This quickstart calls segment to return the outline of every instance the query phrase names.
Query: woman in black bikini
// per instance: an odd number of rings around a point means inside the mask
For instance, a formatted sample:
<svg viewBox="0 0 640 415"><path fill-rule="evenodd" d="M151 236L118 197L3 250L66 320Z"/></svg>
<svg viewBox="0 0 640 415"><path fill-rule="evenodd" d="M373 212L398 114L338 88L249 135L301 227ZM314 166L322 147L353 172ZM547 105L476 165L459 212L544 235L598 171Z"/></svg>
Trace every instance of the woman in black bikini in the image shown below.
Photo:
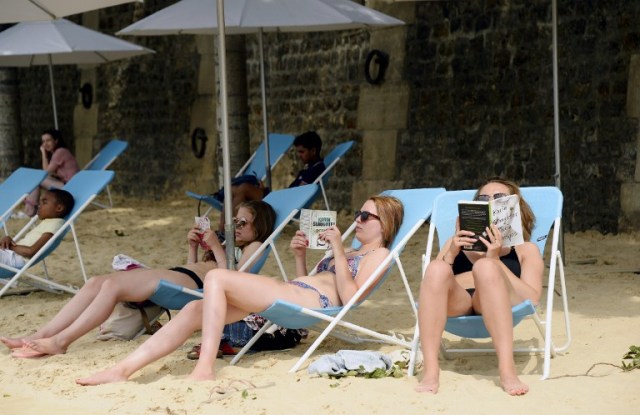
<svg viewBox="0 0 640 415"><path fill-rule="evenodd" d="M214 365L224 325L240 320L253 312L259 312L268 308L276 300L281 299L307 307L318 308L329 304L340 305L347 302L366 281L389 253L388 248L403 220L403 206L397 198L383 196L375 196L366 201L360 211L356 212L356 237L362 244L357 250L349 251L343 247L340 230L335 225L319 236L330 244L333 252L333 257L314 277L307 274L305 256L307 240L304 234L297 232L290 244L296 258L296 278L289 283L269 277L219 269L210 271L205 282L205 300L192 301L174 318L137 349L113 367L75 382L84 385L94 385L127 380L134 372L177 349L197 330L202 329L202 346L199 361L189 377L194 380L215 380Z"/></svg>
<svg viewBox="0 0 640 415"><path fill-rule="evenodd" d="M447 241L435 260L430 262L425 272L420 291L418 315L424 364L423 377L416 390L423 392L437 393L439 385L439 368L438 357L440 344L447 316L481 314L497 351L500 378L503 389L511 395L524 395L529 387L518 379L513 356L513 332L511 307L527 299L537 305L541 295L544 264L537 246L529 241L512 248L502 247L502 235L494 224L487 231L489 239L480 238L487 247L487 252L463 251L462 246L474 244L473 232L460 229L457 223L455 235ZM513 182L501 179L490 179L476 193L475 200L487 200L514 194L519 195L524 237L528 241L535 219L533 213L521 196L518 186Z"/></svg>
<svg viewBox="0 0 640 415"><path fill-rule="evenodd" d="M163 279L193 289L202 288L204 277L208 271L217 268L226 268L227 261L225 251L214 232L206 229L202 234L198 228L193 228L188 233L187 238L189 247L187 264L167 270L163 269L135 269L91 278L55 317L32 335L16 338L0 337L0 342L11 348L13 357L37 357L65 353L70 344L106 320L118 302L135 302L147 300L155 291L159 281ZM250 257L271 234L275 221L275 212L271 206L261 201L249 201L240 205L235 218L236 224L236 261L239 267ZM202 260L198 261L198 246L209 246L211 250L205 250Z"/></svg>

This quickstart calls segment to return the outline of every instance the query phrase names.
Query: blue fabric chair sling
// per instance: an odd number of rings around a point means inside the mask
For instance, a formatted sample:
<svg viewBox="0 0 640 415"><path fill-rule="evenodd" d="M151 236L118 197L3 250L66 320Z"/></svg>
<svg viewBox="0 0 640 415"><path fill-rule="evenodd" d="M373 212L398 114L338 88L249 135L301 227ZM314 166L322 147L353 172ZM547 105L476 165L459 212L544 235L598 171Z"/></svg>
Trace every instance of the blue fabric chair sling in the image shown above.
<svg viewBox="0 0 640 415"><path fill-rule="evenodd" d="M44 289L59 290L73 293L78 292L76 288L49 280L45 265L45 278L36 275L28 272L29 268L39 262L44 263L44 259L50 255L58 246L69 230L72 232L83 277L86 283L87 278L74 226L74 222L78 217L95 198L112 180L115 174L111 171L83 171L77 173L63 188L73 195L75 203L73 209L65 219L65 223L33 257L32 256L20 270L0 263L0 279L3 279L4 286L0 291L0 297L21 277L28 277L26 282ZM35 215L14 238L18 239L24 235L38 219Z"/></svg>
<svg viewBox="0 0 640 415"><path fill-rule="evenodd" d="M242 168L236 173L235 177L246 175L254 175L260 180L266 179L266 152L264 142L262 142ZM269 136L269 148L271 169L273 169L276 165L284 156L291 146L295 138L293 135L272 133ZM200 194L190 191L186 191L187 196L188 196L208 204L212 207L204 213L207 215L212 208L222 212L223 204L210 194Z"/></svg>
<svg viewBox="0 0 640 415"><path fill-rule="evenodd" d="M47 177L47 171L22 167L14 171L4 182L0 183L0 222L7 236L9 233L6 222L12 213L28 195L32 191Z"/></svg>
<svg viewBox="0 0 640 415"><path fill-rule="evenodd" d="M116 139L113 139L102 148L96 155L84 168L84 170L91 170L96 171L105 170L125 151L128 146L128 142ZM94 200L93 204L102 208L109 208L113 207L113 204L109 186L106 187L108 199L108 204L103 204Z"/></svg>

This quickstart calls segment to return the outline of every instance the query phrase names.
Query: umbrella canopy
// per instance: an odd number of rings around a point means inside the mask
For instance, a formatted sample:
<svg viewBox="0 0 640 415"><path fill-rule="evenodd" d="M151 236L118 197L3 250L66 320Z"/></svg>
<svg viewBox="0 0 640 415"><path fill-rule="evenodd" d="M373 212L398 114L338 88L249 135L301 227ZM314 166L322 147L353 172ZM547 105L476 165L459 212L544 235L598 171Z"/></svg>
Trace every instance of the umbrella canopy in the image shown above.
<svg viewBox="0 0 640 415"><path fill-rule="evenodd" d="M26 22L20 23L0 33L0 66L16 66L49 65L50 79L54 113L54 121L57 129L57 118L52 71L52 65L67 64L91 64L108 62L154 52L149 49L84 27L63 19L58 20Z"/></svg>
<svg viewBox="0 0 640 415"><path fill-rule="evenodd" d="M380 26L403 25L402 21L349 0L226 0L224 5L225 30L227 34L239 34L282 31L287 32L304 32L338 30ZM156 35L185 33L186 34L217 34L217 18L215 0L182 0L175 4L159 11L121 30L117 35Z"/></svg>
<svg viewBox="0 0 640 415"><path fill-rule="evenodd" d="M266 155L267 186L271 187L267 120L266 91L264 76L264 62L262 36L262 32L308 32L402 25L402 21L349 0L224 0L224 29L227 34L236 34L257 33L260 47L260 64L263 119L263 134L265 143ZM216 10L216 0L182 0L175 4L159 11L116 33L120 35L209 34L218 34L218 16Z"/></svg>
<svg viewBox="0 0 640 415"><path fill-rule="evenodd" d="M0 14L0 23L11 23L28 21L49 20L102 8L131 2L133 1L142 2L142 0L2 0L2 11Z"/></svg>

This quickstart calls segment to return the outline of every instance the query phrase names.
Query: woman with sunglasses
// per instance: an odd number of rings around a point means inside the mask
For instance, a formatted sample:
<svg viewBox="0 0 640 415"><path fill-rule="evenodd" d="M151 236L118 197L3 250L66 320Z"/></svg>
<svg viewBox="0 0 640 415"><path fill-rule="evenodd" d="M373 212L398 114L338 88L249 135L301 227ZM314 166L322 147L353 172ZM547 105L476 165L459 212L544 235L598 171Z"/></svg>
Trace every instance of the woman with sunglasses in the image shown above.
<svg viewBox="0 0 640 415"><path fill-rule="evenodd" d="M220 269L210 271L205 281L204 300L190 302L183 310L136 350L114 366L87 378L76 380L80 385L94 385L127 380L136 371L177 349L197 330L202 329L202 346L199 361L189 377L194 380L215 380L214 365L224 325L241 320L251 313L265 310L275 301L281 299L307 307L313 308L342 305L349 300L382 262L389 252L388 248L403 220L403 206L398 199L386 196L375 196L368 199L356 216L355 236L362 245L356 250L348 250L343 246L340 230L334 225L319 236L331 245L333 256L320 263L317 275L308 276L306 262L307 237L299 231L294 236L290 245L294 253L296 265L296 278L287 283L274 278Z"/></svg>
<svg viewBox="0 0 640 415"><path fill-rule="evenodd" d="M61 310L55 317L32 335L15 338L0 337L0 341L12 350L13 357L37 357L65 353L70 344L106 320L110 315L118 302L138 302L146 300L154 293L159 282L163 279L193 289L202 288L205 276L209 270L227 267L226 253L212 230L201 231L195 227L187 233L188 247L187 265L167 269L152 269L140 268L93 277L78 292ZM235 218L236 226L236 264L241 267L271 234L276 216L272 207L264 201L251 201L240 204ZM202 260L198 262L198 247L206 247Z"/></svg>
<svg viewBox="0 0 640 415"><path fill-rule="evenodd" d="M439 385L439 366L438 357L441 340L447 317L480 314L492 338L497 354L501 387L510 395L525 395L528 391L528 386L518 379L513 354L513 330L511 307L527 299L537 305L541 295L544 264L537 246L529 241L535 220L533 213L522 197L518 186L513 182L498 178L491 178L476 191L475 200L490 200L515 194L519 196L523 233L527 242L513 247L502 247L502 236L495 224L486 230L489 239L479 238L487 248L487 252L467 251L461 248L474 244L473 232L461 229L457 220L455 234L444 245L434 261L429 262L420 289L418 316L424 367L422 380L416 389L421 392L437 393Z"/></svg>

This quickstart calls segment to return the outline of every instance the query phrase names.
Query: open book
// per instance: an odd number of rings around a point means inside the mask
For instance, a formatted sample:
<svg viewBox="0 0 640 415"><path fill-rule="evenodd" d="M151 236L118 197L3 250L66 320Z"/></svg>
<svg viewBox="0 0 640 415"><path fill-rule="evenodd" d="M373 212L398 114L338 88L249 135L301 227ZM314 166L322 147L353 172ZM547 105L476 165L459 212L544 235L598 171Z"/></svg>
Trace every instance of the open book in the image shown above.
<svg viewBox="0 0 640 415"><path fill-rule="evenodd" d="M330 227L336 224L337 211L321 210L302 209L300 216L300 230L304 232L309 242L309 249L327 249L331 246L327 242L318 239L319 234L323 232Z"/></svg>
<svg viewBox="0 0 640 415"><path fill-rule="evenodd" d="M487 240L489 240L486 230L490 223L495 224L499 229L503 238L503 246L515 246L524 243L524 238L522 228L522 222L520 210L519 199L518 195L511 195L505 197L488 201L462 201L458 202L458 206L460 225L461 230L473 231L475 234L476 242L472 245L462 249L477 251L486 251L486 247L479 238L480 235Z"/></svg>

